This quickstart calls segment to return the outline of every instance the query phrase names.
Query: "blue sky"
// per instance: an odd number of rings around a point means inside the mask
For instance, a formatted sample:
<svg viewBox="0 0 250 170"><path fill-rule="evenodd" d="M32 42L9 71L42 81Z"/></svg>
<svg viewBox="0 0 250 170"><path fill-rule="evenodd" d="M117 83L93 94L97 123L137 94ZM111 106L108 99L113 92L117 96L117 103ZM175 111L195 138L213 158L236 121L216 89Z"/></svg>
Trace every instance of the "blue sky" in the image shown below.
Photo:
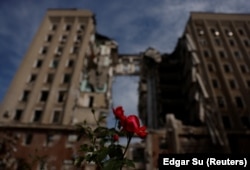
<svg viewBox="0 0 250 170"><path fill-rule="evenodd" d="M96 14L97 26L97 31L115 40L119 45L119 53L136 53L144 51L149 46L153 47L163 53L170 53L174 50L178 37L181 36L191 11L230 13L250 13L250 0L170 0L81 0L45 0L41 1L33 0L1 0L0 3L0 92L0 103L8 87L30 43L40 24L45 13L48 8L71 8L88 9L92 11ZM115 79L114 90L114 105L124 105L127 113L137 113L137 86L138 78L128 77L122 78L120 77Z"/></svg>

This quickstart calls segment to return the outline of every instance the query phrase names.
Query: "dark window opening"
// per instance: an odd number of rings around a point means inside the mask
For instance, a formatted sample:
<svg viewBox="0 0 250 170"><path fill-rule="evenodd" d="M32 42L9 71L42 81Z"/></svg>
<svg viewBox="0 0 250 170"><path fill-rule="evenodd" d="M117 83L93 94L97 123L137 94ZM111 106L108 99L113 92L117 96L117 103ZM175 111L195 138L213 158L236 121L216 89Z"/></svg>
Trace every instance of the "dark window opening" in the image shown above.
<svg viewBox="0 0 250 170"><path fill-rule="evenodd" d="M241 58L241 55L239 51L235 51L234 54L236 58Z"/></svg>
<svg viewBox="0 0 250 170"><path fill-rule="evenodd" d="M249 41L250 40L244 40L244 44L247 48L248 47L250 46Z"/></svg>
<svg viewBox="0 0 250 170"><path fill-rule="evenodd" d="M226 129L230 129L231 127L231 125L229 117L225 116L222 117L222 118L224 126Z"/></svg>
<svg viewBox="0 0 250 170"><path fill-rule="evenodd" d="M93 95L92 97L91 95L89 98L89 107L93 107L94 99Z"/></svg>
<svg viewBox="0 0 250 170"><path fill-rule="evenodd" d="M36 68L40 68L42 65L42 60L37 60L36 64Z"/></svg>
<svg viewBox="0 0 250 170"><path fill-rule="evenodd" d="M231 88L232 89L236 89L236 82L233 80L229 80L229 84Z"/></svg>
<svg viewBox="0 0 250 170"><path fill-rule="evenodd" d="M33 135L31 134L27 134L25 138L25 143L26 145L30 145L32 141Z"/></svg>
<svg viewBox="0 0 250 170"><path fill-rule="evenodd" d="M242 118L241 116L241 121L244 127L250 129L250 121L249 117L245 116L243 116Z"/></svg>
<svg viewBox="0 0 250 170"><path fill-rule="evenodd" d="M73 47L73 51L72 52L73 54L77 54L79 49L78 47Z"/></svg>
<svg viewBox="0 0 250 170"><path fill-rule="evenodd" d="M61 111L54 111L53 120L52 119L53 123L59 123L61 114Z"/></svg>
<svg viewBox="0 0 250 170"><path fill-rule="evenodd" d="M43 47L41 53L42 54L46 54L48 49L48 47Z"/></svg>
<svg viewBox="0 0 250 170"><path fill-rule="evenodd" d="M16 111L14 119L15 121L19 121L21 118L23 112L24 111L19 109L17 110Z"/></svg>
<svg viewBox="0 0 250 170"><path fill-rule="evenodd" d="M235 46L234 40L230 39L229 42L231 46Z"/></svg>
<svg viewBox="0 0 250 170"><path fill-rule="evenodd" d="M223 51L219 51L219 55L221 58L225 58L226 56L224 52Z"/></svg>
<svg viewBox="0 0 250 170"><path fill-rule="evenodd" d="M30 93L29 91L25 90L23 93L22 99L21 100L23 101L27 101Z"/></svg>
<svg viewBox="0 0 250 170"><path fill-rule="evenodd" d="M52 29L54 32L57 28L57 25L53 24L55 25L52 25Z"/></svg>
<svg viewBox="0 0 250 170"><path fill-rule="evenodd" d="M65 99L66 92L64 91L60 91L58 95L58 102L63 102Z"/></svg>
<svg viewBox="0 0 250 170"><path fill-rule="evenodd" d="M230 70L230 66L228 64L224 64L224 70L227 74L228 73L232 70Z"/></svg>
<svg viewBox="0 0 250 170"><path fill-rule="evenodd" d="M47 100L49 93L48 91L42 91L41 94L40 100L41 102L45 102Z"/></svg>
<svg viewBox="0 0 250 170"><path fill-rule="evenodd" d="M69 25L66 25L65 29L66 31L70 31L71 27L71 25L67 24Z"/></svg>
<svg viewBox="0 0 250 170"><path fill-rule="evenodd" d="M52 83L54 78L54 74L49 74L48 73L46 82L48 83Z"/></svg>
<svg viewBox="0 0 250 170"><path fill-rule="evenodd" d="M59 60L54 59L51 64L50 67L53 68L57 68L59 63Z"/></svg>
<svg viewBox="0 0 250 170"><path fill-rule="evenodd" d="M214 68L212 64L208 64L208 68L209 72L213 72L214 70Z"/></svg>
<svg viewBox="0 0 250 170"><path fill-rule="evenodd" d="M249 89L250 87L250 80L247 80L246 83L248 87Z"/></svg>
<svg viewBox="0 0 250 170"><path fill-rule="evenodd" d="M221 46L221 42L220 39L216 38L215 39L215 43L217 46Z"/></svg>
<svg viewBox="0 0 250 170"><path fill-rule="evenodd" d="M240 65L240 70L241 68L242 73L247 73L248 71L246 66L244 65Z"/></svg>
<svg viewBox="0 0 250 170"><path fill-rule="evenodd" d="M37 74L32 74L30 77L29 83L30 81L30 83L35 81L37 76L35 75Z"/></svg>
<svg viewBox="0 0 250 170"><path fill-rule="evenodd" d="M210 57L210 55L208 51L204 51L204 55L206 58Z"/></svg>
<svg viewBox="0 0 250 170"><path fill-rule="evenodd" d="M219 86L218 81L214 79L213 78L212 83L214 88L218 88Z"/></svg>
<svg viewBox="0 0 250 170"><path fill-rule="evenodd" d="M36 110L34 116L33 122L39 122L41 118L42 112L41 110Z"/></svg>
<svg viewBox="0 0 250 170"><path fill-rule="evenodd" d="M74 60L69 60L68 65L68 67L73 67L74 65Z"/></svg>
<svg viewBox="0 0 250 170"><path fill-rule="evenodd" d="M217 101L219 108L224 108L225 106L225 102L223 97L219 96L218 98L217 96Z"/></svg>
<svg viewBox="0 0 250 170"><path fill-rule="evenodd" d="M245 35L244 34L244 31L241 29L238 30L238 31L241 36Z"/></svg>
<svg viewBox="0 0 250 170"><path fill-rule="evenodd" d="M71 75L69 74L65 74L64 76L63 83L69 83L71 79Z"/></svg>
<svg viewBox="0 0 250 170"><path fill-rule="evenodd" d="M47 38L47 42L51 42L52 40L52 35L48 35Z"/></svg>
<svg viewBox="0 0 250 170"><path fill-rule="evenodd" d="M238 108L244 108L244 105L241 97L237 96L236 98L235 96L235 101Z"/></svg>

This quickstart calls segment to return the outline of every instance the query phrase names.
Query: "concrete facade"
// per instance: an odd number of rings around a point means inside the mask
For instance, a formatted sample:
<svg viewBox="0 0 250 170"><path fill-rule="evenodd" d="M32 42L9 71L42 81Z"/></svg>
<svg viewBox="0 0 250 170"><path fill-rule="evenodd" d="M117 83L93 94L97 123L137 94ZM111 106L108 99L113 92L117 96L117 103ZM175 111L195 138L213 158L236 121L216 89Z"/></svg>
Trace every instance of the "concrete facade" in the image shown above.
<svg viewBox="0 0 250 170"><path fill-rule="evenodd" d="M0 109L1 132L8 132L14 135L17 145L16 152L11 152L18 160L13 161L11 166L16 167L20 164L19 157L30 163L34 160L30 157L43 156L46 161L45 167L55 169L73 169L73 159L77 154L78 144L82 142L79 138L79 134L75 134L76 124L86 121L91 127L96 125L92 110L95 110L96 119L102 116L108 116L111 99L111 86L113 74L113 62L117 56L117 46L116 42L103 35L98 34L96 31L94 14L88 10L67 9L63 10L49 9L46 14L14 78L4 99ZM41 168L41 160L37 160L32 166L32 168ZM104 120L102 125L106 125L106 120Z"/></svg>

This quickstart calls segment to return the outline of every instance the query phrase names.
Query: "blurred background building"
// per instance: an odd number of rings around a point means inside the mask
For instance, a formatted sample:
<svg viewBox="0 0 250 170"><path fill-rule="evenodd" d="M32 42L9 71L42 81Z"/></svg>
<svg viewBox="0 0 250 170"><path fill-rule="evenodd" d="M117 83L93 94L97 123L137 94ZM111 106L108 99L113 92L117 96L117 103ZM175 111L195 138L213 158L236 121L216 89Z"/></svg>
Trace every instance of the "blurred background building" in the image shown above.
<svg viewBox="0 0 250 170"><path fill-rule="evenodd" d="M151 47L138 54L119 54L118 45L115 41L97 32L94 14L90 11L71 9L49 9L46 14L24 58L0 107L0 132L3 140L0 152L10 154L3 154L6 166L14 168L24 164L27 160L32 161L30 155L39 155L33 166L38 168L49 167L53 169L73 169L73 159L77 156L78 147L82 143L75 131L75 125L86 120L88 124L95 127L95 122L92 115L93 108L98 118L108 114L112 103L112 80L115 75L139 75L140 79L138 91L139 95L138 111L141 120L148 128L149 134L143 142L131 145L127 156L136 161L136 169L157 169L158 155L162 153L250 153L250 147L246 144L250 143L250 111L248 107L250 103L250 74L249 70L250 62L250 14L221 14L192 12L183 33L179 39L173 54L163 54ZM103 125L107 124L104 120Z"/></svg>
<svg viewBox="0 0 250 170"><path fill-rule="evenodd" d="M144 122L152 131L147 138L146 151L146 155L152 162L148 162L148 168L152 169L158 166L155 157L160 153L250 153L250 148L248 144L250 140L250 112L249 108L250 102L249 70L250 62L250 14L224 14L192 12L186 26L183 35L179 39L173 54L159 54L153 49L146 50L142 55L139 102L139 113L141 118ZM154 150L155 145L160 147ZM163 129L164 133L160 133Z"/></svg>

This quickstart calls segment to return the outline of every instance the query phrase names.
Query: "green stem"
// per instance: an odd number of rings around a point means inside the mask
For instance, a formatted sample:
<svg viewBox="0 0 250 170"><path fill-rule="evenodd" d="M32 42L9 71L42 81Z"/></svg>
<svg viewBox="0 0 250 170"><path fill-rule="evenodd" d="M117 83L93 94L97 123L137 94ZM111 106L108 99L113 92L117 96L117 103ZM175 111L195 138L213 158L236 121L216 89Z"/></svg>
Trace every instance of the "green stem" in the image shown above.
<svg viewBox="0 0 250 170"><path fill-rule="evenodd" d="M123 154L122 159L123 160L129 146L132 138L133 136L134 135L129 133L127 136L128 140L126 147ZM120 170L122 170L123 164L120 168Z"/></svg>

